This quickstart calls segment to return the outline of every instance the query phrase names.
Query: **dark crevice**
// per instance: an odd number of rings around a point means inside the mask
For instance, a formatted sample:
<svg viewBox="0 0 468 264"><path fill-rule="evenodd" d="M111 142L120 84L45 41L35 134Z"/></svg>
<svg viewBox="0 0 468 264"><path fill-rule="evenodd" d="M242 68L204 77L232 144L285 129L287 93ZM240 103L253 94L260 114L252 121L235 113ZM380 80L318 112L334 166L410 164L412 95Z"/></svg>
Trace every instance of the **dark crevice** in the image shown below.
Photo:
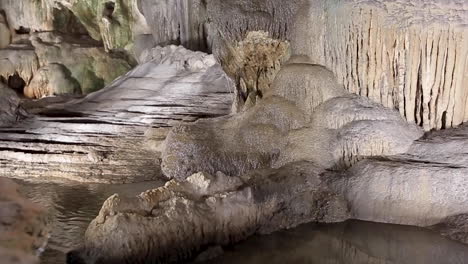
<svg viewBox="0 0 468 264"><path fill-rule="evenodd" d="M19 94L23 95L24 87L26 86L26 82L20 77L18 73L13 74L15 75L10 76L6 82L8 87L9 87L15 91Z"/></svg>
<svg viewBox="0 0 468 264"><path fill-rule="evenodd" d="M107 18L111 20L114 12L115 10L115 3L110 1L104 4L103 12L102 16Z"/></svg>
<svg viewBox="0 0 468 264"><path fill-rule="evenodd" d="M26 28L22 26L21 26L17 29L15 29L15 33L19 35L28 34L30 34L31 30L28 28Z"/></svg>
<svg viewBox="0 0 468 264"><path fill-rule="evenodd" d="M92 144L85 143L69 142L55 141L51 140L35 139L1 139L2 142L6 142L25 143L34 143L50 145L59 145L74 146L93 147L105 147L107 146Z"/></svg>
<svg viewBox="0 0 468 264"><path fill-rule="evenodd" d="M80 155L78 154L84 155L86 155L89 154L84 152L68 151L53 152L49 151L33 150L28 150L16 148L0 148L0 151L6 151L22 153L29 154L40 154L44 155L59 154L69 154Z"/></svg>

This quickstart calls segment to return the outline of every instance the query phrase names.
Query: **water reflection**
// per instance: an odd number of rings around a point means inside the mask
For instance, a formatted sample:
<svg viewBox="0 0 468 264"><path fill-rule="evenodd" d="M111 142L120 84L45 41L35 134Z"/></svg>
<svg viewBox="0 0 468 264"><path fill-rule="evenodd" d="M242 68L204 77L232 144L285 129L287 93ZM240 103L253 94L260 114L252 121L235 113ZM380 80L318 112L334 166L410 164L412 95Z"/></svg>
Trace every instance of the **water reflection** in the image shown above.
<svg viewBox="0 0 468 264"><path fill-rule="evenodd" d="M271 235L254 237L244 242L226 249L223 256L210 262L218 264L240 263L247 264L267 263L272 264L281 263L300 264L305 263L316 264L346 264L367 263L430 264L441 263L445 264L468 263L468 246L447 239L425 229L413 227L381 224L358 221L349 221L344 223L327 225L307 224L291 230L277 232ZM133 196L143 191L161 186L163 182L117 185L39 183L18 181L22 191L28 198L49 209L51 217L52 229L52 235L47 249L42 257L42 264L65 264L65 253L72 249L79 247L83 240L84 233L89 223L97 214L104 200L115 193L125 196Z"/></svg>
<svg viewBox="0 0 468 264"><path fill-rule="evenodd" d="M304 225L292 230L278 232L271 235L254 237L240 244L227 249L224 255L209 263L241 263L245 264L256 263L281 264L285 263L336 264L388 263L401 264L463 264L468 263L468 246L447 239L425 229L414 227L382 224L357 221L349 221L344 223L327 225L316 225L312 224Z"/></svg>
<svg viewBox="0 0 468 264"><path fill-rule="evenodd" d="M87 227L91 221L98 213L104 201L113 194L117 193L124 196L134 196L146 190L156 188L164 184L161 182L148 182L135 184L115 185L89 184L67 183L56 184L56 183L33 182L17 181L23 194L33 201L48 209L50 216L52 232L48 247L41 258L41 263L46 264L65 264L65 255L68 251L77 247L83 242L83 237Z"/></svg>

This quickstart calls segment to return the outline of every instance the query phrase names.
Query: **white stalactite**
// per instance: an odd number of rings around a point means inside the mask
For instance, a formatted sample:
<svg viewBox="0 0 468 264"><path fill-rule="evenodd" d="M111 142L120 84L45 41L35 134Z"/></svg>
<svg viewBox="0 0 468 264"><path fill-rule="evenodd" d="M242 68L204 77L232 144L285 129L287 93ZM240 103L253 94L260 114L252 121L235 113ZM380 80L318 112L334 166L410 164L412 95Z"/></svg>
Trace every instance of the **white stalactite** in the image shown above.
<svg viewBox="0 0 468 264"><path fill-rule="evenodd" d="M455 127L468 120L468 2L459 0L429 1L374 0L370 1L344 0L311 2L310 9L305 8L299 15L292 43L292 53L308 55L314 63L324 65L334 72L338 79L351 92L367 97L388 107L398 109L407 120L423 126L425 130Z"/></svg>

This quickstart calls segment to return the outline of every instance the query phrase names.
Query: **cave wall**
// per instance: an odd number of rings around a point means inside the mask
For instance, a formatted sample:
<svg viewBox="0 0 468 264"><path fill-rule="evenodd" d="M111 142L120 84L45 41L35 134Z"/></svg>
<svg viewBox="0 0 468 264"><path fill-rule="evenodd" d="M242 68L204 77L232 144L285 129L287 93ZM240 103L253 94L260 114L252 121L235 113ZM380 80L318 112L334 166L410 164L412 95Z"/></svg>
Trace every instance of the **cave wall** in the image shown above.
<svg viewBox="0 0 468 264"><path fill-rule="evenodd" d="M468 120L468 21L468 2L461 0L435 1L410 1L393 0L363 1L349 0L315 1L310 2L299 13L295 22L292 40L292 49L295 54L307 55L313 63L324 65L335 73L340 82L351 92L367 97L388 107L398 109L403 117L410 122L414 122L428 130L455 127Z"/></svg>
<svg viewBox="0 0 468 264"><path fill-rule="evenodd" d="M93 39L103 42L106 51L125 50L138 56L145 50L156 45L179 44L193 50L211 51L237 86L236 95L237 99L233 108L235 112L243 111L256 103L269 89L274 78L286 60L292 55L303 55L304 61L326 66L333 72L348 91L367 97L390 108L398 109L404 118L421 126L426 130L455 127L468 120L468 22L468 2L461 0L430 1L374 0L361 1L355 0L304 0L282 1L278 0L260 1L235 0L231 1L211 0L157 0L85 0L81 1L59 0L21 1L5 0L0 3L0 10L6 10L5 24L0 20L0 31L5 40L9 38L4 25L8 25L12 32L24 30L39 31L62 30L61 25L80 33L84 28Z"/></svg>

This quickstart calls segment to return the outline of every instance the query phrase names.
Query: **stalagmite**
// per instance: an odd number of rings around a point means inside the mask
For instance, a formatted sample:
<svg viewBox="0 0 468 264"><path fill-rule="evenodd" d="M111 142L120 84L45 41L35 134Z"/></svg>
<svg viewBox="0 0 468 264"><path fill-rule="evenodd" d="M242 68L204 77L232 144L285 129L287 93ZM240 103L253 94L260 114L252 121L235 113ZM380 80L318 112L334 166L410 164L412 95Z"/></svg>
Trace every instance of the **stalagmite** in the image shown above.
<svg viewBox="0 0 468 264"><path fill-rule="evenodd" d="M192 257L203 248L210 245L225 245L239 241L255 233L268 233L284 228L294 227L301 223L312 221L334 222L341 221L347 217L347 208L342 198L329 191L327 183L321 176L322 170L311 163L299 162L277 170L268 169L251 172L239 178L218 173L214 176L204 173L197 173L182 181L171 180L163 187L143 193L136 197L128 199L114 195L106 201L98 216L91 224L86 234L86 247L70 254L69 258L74 260L82 258L91 263L109 264L118 262L139 263L171 263Z"/></svg>

